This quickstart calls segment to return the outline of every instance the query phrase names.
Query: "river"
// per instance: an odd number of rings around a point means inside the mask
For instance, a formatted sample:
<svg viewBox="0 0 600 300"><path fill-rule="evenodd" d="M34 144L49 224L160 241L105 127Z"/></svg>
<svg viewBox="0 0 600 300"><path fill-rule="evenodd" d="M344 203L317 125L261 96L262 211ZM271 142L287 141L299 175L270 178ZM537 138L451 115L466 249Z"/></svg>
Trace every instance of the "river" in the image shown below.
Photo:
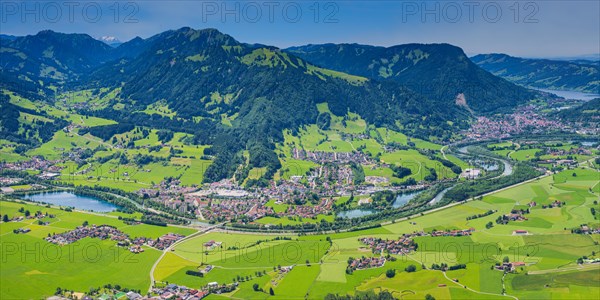
<svg viewBox="0 0 600 300"><path fill-rule="evenodd" d="M512 166L507 160L501 159L494 157L490 157L482 155L480 156L484 157L498 161L502 162L504 166L504 168L503 173L493 178L497 178L507 176L512 174L513 172L513 168ZM452 186L445 189L440 192L427 204L432 205L433 205L440 201L444 196L447 192L456 186L456 184ZM464 155L471 155L468 150L468 146L464 146L460 148L457 151Z"/></svg>

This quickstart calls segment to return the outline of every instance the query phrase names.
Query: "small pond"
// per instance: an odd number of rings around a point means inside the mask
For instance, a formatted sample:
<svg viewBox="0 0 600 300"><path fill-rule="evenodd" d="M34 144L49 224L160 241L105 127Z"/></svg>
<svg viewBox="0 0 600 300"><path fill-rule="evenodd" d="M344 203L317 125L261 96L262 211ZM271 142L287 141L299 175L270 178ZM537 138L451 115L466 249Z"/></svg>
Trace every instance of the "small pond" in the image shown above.
<svg viewBox="0 0 600 300"><path fill-rule="evenodd" d="M360 208L355 208L347 211L343 211L337 214L337 217L346 218L355 218L367 216L377 212L377 210ZM415 192L410 192L398 195L392 205L395 209L401 207L417 196L419 194L423 191L417 191Z"/></svg>

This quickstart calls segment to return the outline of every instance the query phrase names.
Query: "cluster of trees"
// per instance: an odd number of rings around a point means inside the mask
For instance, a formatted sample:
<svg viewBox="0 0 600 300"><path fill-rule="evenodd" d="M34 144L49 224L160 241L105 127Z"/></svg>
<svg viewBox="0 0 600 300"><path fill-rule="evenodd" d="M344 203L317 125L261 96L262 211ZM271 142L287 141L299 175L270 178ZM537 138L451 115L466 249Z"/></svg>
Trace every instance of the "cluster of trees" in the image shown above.
<svg viewBox="0 0 600 300"><path fill-rule="evenodd" d="M395 200L397 196L396 193L389 190L385 190L383 191L379 191L373 194L371 198L372 198L372 205L375 206L388 206L392 204Z"/></svg>
<svg viewBox="0 0 600 300"><path fill-rule="evenodd" d="M392 185L397 186L405 186L416 185L417 183L417 181L413 178L408 178L408 179L404 181L399 183L393 182Z"/></svg>
<svg viewBox="0 0 600 300"><path fill-rule="evenodd" d="M330 293L325 296L324 300L396 300L397 298L393 296L390 292L386 290L382 290L380 293L376 293L372 290L368 291L358 291L353 295L344 295L334 294Z"/></svg>
<svg viewBox="0 0 600 300"><path fill-rule="evenodd" d="M121 134L132 130L136 127L132 124L128 123L116 123L118 124L113 124L93 127L80 129L80 134L85 134L89 132L90 134L100 138L105 141L109 139L116 134Z"/></svg>
<svg viewBox="0 0 600 300"><path fill-rule="evenodd" d="M161 129L163 130L158 130L157 133L158 140L164 143L167 143L173 139L174 135L173 131L169 130Z"/></svg>
<svg viewBox="0 0 600 300"><path fill-rule="evenodd" d="M498 210L489 210L483 213L477 214L470 216L467 217L466 220L471 220L487 216L492 214L496 212Z"/></svg>
<svg viewBox="0 0 600 300"><path fill-rule="evenodd" d="M450 168L454 174L461 174L462 172L462 168L451 161L440 157L434 156L430 156L430 159L436 160L441 162L443 166Z"/></svg>
<svg viewBox="0 0 600 300"><path fill-rule="evenodd" d="M458 264L450 266L448 264L444 263L439 264L435 263L433 263L431 267L431 269L435 270L439 270L444 271L451 270L466 269L466 265L464 264Z"/></svg>
<svg viewBox="0 0 600 300"><path fill-rule="evenodd" d="M353 182L355 185L359 185L365 182L365 175L364 170L360 164L353 162L352 161L349 165L352 171L353 175Z"/></svg>
<svg viewBox="0 0 600 300"><path fill-rule="evenodd" d="M200 277L204 277L204 274L202 272L193 270L188 270L184 273L186 273L186 275L188 275Z"/></svg>
<svg viewBox="0 0 600 300"><path fill-rule="evenodd" d="M435 168L429 168L429 171L430 173L424 177L424 180L429 181L436 181L438 179L437 170L436 172Z"/></svg>
<svg viewBox="0 0 600 300"><path fill-rule="evenodd" d="M230 225L236 230L280 232L285 232L310 233L346 229L350 231L357 231L381 227L381 225L376 223L364 224L356 220L361 218L339 218L334 222L328 222L324 220L317 223L306 223L294 225L288 224L285 225L281 224L273 224L267 227L261 224L252 224L234 223Z"/></svg>
<svg viewBox="0 0 600 300"><path fill-rule="evenodd" d="M147 155L139 153L135 155L133 159L135 163L139 166L143 166L154 162L167 161L167 159L150 155ZM126 157L124 154L120 157Z"/></svg>
<svg viewBox="0 0 600 300"><path fill-rule="evenodd" d="M32 147L38 146L52 139L55 132L66 126L68 122L64 120L51 117L47 113L21 107L10 103L10 96L6 94L0 94L0 136L5 139L15 143L22 144L14 152L21 153ZM21 113L25 113L36 116L40 116L46 119L50 119L50 121L46 121L33 117L24 116L27 122L22 122L19 120Z"/></svg>
<svg viewBox="0 0 600 300"><path fill-rule="evenodd" d="M154 215L144 214L141 219L140 221L143 223L151 225L160 226L166 227L167 225L168 219L166 219L158 215Z"/></svg>
<svg viewBox="0 0 600 300"><path fill-rule="evenodd" d="M417 268L416 267L416 266L412 264L408 266L405 269L405 271L409 273L414 272L415 272Z"/></svg>
<svg viewBox="0 0 600 300"><path fill-rule="evenodd" d="M391 165L390 168L393 172L393 176L401 179L412 174L412 172L410 168L408 168L400 166L393 164L395 165Z"/></svg>
<svg viewBox="0 0 600 300"><path fill-rule="evenodd" d="M468 181L460 183L446 193L442 200L443 203L447 203L466 200L488 192L502 188L524 181L528 180L540 175L542 173L526 163L519 163L514 166L512 175L510 175L486 180Z"/></svg>
<svg viewBox="0 0 600 300"><path fill-rule="evenodd" d="M388 269L386 272L386 276L387 278L391 278L395 277L396 273L395 269Z"/></svg>

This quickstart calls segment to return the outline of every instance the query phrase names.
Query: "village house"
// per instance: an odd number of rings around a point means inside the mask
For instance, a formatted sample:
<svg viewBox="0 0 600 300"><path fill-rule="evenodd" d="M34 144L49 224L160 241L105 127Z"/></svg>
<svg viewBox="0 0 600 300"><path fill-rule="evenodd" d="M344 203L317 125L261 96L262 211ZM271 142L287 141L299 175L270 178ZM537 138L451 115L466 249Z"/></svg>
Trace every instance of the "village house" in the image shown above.
<svg viewBox="0 0 600 300"><path fill-rule="evenodd" d="M350 259L349 262L347 269L351 271L358 270L373 268L383 267L386 261L386 258L382 256L383 257L367 257L369 258L364 257L357 259Z"/></svg>
<svg viewBox="0 0 600 300"><path fill-rule="evenodd" d="M498 270L508 272L515 272L517 268L526 266L527 265L523 262L505 262L501 264L500 264L495 267Z"/></svg>
<svg viewBox="0 0 600 300"><path fill-rule="evenodd" d="M471 228L462 230L440 231L432 231L430 235L433 237L442 236L470 236L475 230L474 228Z"/></svg>
<svg viewBox="0 0 600 300"><path fill-rule="evenodd" d="M530 233L526 230L514 230L513 233L513 235L527 235Z"/></svg>
<svg viewBox="0 0 600 300"><path fill-rule="evenodd" d="M402 237L397 240L385 240L378 238L368 237L358 239L360 242L367 245L371 249L373 253L377 253L381 254L385 252L391 254L407 254L416 250L417 244L411 239L406 237Z"/></svg>

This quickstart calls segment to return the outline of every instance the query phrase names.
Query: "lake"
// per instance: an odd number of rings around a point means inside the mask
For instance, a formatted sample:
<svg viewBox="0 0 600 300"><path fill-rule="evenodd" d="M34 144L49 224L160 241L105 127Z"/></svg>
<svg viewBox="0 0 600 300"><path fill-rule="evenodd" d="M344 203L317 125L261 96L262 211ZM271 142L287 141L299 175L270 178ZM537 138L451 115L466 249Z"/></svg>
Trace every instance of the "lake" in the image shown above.
<svg viewBox="0 0 600 300"><path fill-rule="evenodd" d="M353 210L349 210L341 212L337 214L337 217L346 218L356 218L366 216L374 213L377 211L370 209L351 209Z"/></svg>
<svg viewBox="0 0 600 300"><path fill-rule="evenodd" d="M421 193L423 192L421 191L417 191L415 192L411 192L400 194L398 195L392 205L394 208L398 208L406 204L411 200Z"/></svg>
<svg viewBox="0 0 600 300"><path fill-rule="evenodd" d="M115 205L93 197L77 195L70 192L47 192L45 193L26 194L22 197L24 200L47 203L54 205L69 207L73 207L77 209L98 212L109 212L114 211L119 207Z"/></svg>
<svg viewBox="0 0 600 300"><path fill-rule="evenodd" d="M356 218L365 216L378 212L373 209L365 209L357 208L351 210L343 211L337 214L337 217L346 218ZM410 192L402 194L398 194L392 205L395 209L401 207L406 204L415 197L423 191L418 191L414 192Z"/></svg>
<svg viewBox="0 0 600 300"><path fill-rule="evenodd" d="M537 90L549 93L551 93L563 98L568 99L582 100L587 101L600 97L598 94L586 93L575 91L554 90L542 89L535 89Z"/></svg>

